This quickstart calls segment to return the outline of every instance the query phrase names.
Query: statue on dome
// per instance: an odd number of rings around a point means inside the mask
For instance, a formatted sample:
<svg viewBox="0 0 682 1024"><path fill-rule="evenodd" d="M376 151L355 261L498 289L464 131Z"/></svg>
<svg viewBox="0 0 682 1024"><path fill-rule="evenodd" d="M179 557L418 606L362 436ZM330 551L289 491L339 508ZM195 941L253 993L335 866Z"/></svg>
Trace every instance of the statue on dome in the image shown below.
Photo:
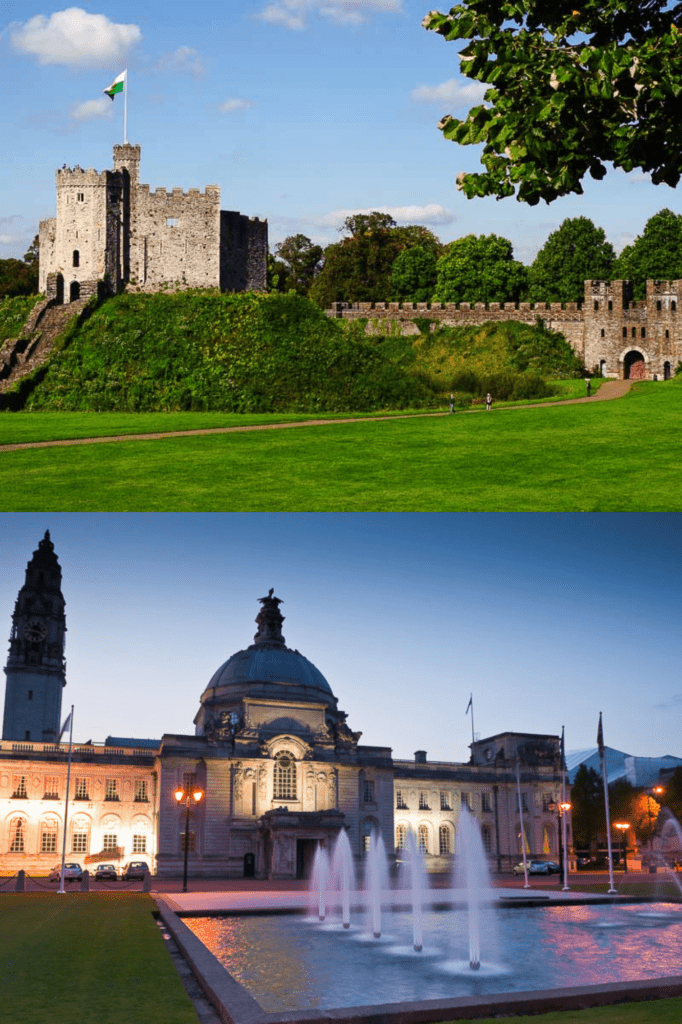
<svg viewBox="0 0 682 1024"><path fill-rule="evenodd" d="M262 606L255 621L258 626L258 631L253 638L255 643L273 642L279 644L285 643L281 630L284 618L279 610L279 605L284 602L273 596L275 588L271 588L267 596L258 599Z"/></svg>

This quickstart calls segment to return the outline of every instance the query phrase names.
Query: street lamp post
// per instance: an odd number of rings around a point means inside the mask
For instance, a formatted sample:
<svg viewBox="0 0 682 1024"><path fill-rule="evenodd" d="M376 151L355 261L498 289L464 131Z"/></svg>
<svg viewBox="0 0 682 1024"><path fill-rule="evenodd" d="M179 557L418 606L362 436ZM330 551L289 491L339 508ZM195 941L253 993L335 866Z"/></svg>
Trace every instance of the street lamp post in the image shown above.
<svg viewBox="0 0 682 1024"><path fill-rule="evenodd" d="M620 831L622 839L623 865L623 870L624 874L627 873L627 831L630 827L630 823L620 822L614 823L614 827Z"/></svg>
<svg viewBox="0 0 682 1024"><path fill-rule="evenodd" d="M567 870L564 857L564 848L562 826L563 828L563 818L567 811L571 809L571 804L568 802L552 802L548 804L548 809L553 812L556 810L558 817L559 852L560 872L559 880L562 888L567 889L568 887Z"/></svg>
<svg viewBox="0 0 682 1024"><path fill-rule="evenodd" d="M196 788L192 791L179 788L173 793L179 806L184 800L186 808L186 814L184 838L184 854L183 893L187 893L188 860L189 845L189 830L190 808L193 799L196 805L203 797L203 790Z"/></svg>
<svg viewBox="0 0 682 1024"><path fill-rule="evenodd" d="M653 837L652 814L651 803L653 796L653 794L660 795L664 792L664 788L660 786L657 786L648 791L647 795L648 805L648 811L650 831L650 837L649 841L650 849L649 873L656 873L656 868L653 858Z"/></svg>

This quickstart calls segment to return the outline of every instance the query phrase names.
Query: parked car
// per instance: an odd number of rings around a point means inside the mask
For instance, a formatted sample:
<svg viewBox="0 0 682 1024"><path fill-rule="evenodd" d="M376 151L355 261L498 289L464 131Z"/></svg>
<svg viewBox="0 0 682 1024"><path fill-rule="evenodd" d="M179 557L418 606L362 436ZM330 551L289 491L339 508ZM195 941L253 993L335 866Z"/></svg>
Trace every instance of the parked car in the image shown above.
<svg viewBox="0 0 682 1024"><path fill-rule="evenodd" d="M121 879L127 881L137 879L144 880L145 874L149 869L145 861L132 861L125 866Z"/></svg>
<svg viewBox="0 0 682 1024"><path fill-rule="evenodd" d="M81 881L83 876L83 871L80 865L76 863L65 863L64 870L64 878L65 882L77 881ZM61 864L57 864L51 871L49 877L49 881L58 883L61 879Z"/></svg>
<svg viewBox="0 0 682 1024"><path fill-rule="evenodd" d="M96 869L94 874L95 880L102 880L107 879L114 880L118 880L118 872L116 866L112 864L99 864Z"/></svg>
<svg viewBox="0 0 682 1024"><path fill-rule="evenodd" d="M527 861L528 874L543 874L560 873L561 869L559 865L554 862L542 861ZM522 862L514 866L513 870L514 874L519 875L524 873L524 864Z"/></svg>

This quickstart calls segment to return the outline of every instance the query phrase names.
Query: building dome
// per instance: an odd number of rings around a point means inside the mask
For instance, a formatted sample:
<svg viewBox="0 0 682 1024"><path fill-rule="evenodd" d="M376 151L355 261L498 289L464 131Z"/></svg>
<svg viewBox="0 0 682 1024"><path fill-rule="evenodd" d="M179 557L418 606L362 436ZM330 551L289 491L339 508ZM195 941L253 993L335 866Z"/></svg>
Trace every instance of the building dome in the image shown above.
<svg viewBox="0 0 682 1024"><path fill-rule="evenodd" d="M281 629L284 618L279 611L280 599L274 597L272 588L267 597L259 599L262 607L256 619L258 630L251 646L232 655L214 674L201 698L201 708L195 719L198 734L203 733L205 725L218 713L236 711L243 698L272 700L282 702L305 702L324 703L330 710L337 711L337 701L325 676L299 651L287 648Z"/></svg>

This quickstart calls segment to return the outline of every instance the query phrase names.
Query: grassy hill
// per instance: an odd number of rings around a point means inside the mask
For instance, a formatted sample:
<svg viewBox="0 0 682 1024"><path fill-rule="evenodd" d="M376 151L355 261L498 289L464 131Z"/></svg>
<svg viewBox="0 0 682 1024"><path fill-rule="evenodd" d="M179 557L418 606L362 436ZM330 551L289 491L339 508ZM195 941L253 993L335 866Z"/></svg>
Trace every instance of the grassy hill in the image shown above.
<svg viewBox="0 0 682 1024"><path fill-rule="evenodd" d="M0 299L0 343L10 338L15 339L20 335L29 314L38 301L45 297L39 294L28 296L19 296Z"/></svg>
<svg viewBox="0 0 682 1024"><path fill-rule="evenodd" d="M437 404L453 388L463 403L491 389L496 399L541 397L551 392L542 377L571 376L580 368L563 336L514 322L477 328L447 328L413 337L365 335L363 323L350 324L330 319L310 301L294 295L227 295L210 291L189 291L177 294L122 294L101 304L83 324L69 328L55 346L50 361L17 389L21 397L12 406L28 410L127 411L329 412L416 408Z"/></svg>

